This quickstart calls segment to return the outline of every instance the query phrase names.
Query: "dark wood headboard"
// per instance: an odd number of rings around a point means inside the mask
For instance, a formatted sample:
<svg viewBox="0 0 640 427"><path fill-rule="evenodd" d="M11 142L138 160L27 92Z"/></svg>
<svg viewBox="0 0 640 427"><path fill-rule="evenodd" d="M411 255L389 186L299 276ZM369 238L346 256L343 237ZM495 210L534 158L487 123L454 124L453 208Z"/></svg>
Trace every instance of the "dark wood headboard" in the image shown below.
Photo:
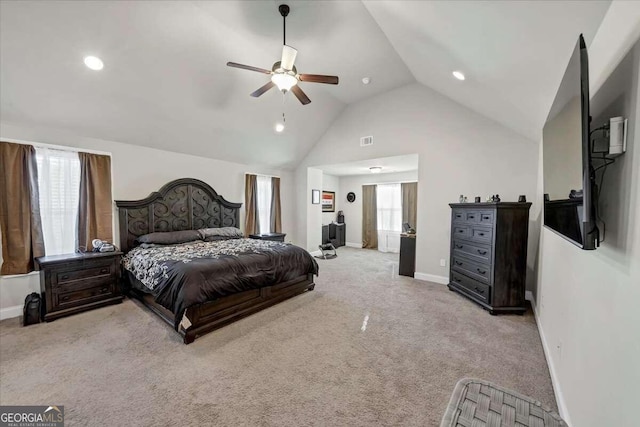
<svg viewBox="0 0 640 427"><path fill-rule="evenodd" d="M239 227L239 213L242 203L233 203L226 200L205 182L191 178L182 178L167 183L159 191L151 193L146 199L131 201L115 201L119 211L120 246L122 251L126 252L136 246L135 239L139 236L154 232L163 232L207 228L215 228L232 226Z"/></svg>

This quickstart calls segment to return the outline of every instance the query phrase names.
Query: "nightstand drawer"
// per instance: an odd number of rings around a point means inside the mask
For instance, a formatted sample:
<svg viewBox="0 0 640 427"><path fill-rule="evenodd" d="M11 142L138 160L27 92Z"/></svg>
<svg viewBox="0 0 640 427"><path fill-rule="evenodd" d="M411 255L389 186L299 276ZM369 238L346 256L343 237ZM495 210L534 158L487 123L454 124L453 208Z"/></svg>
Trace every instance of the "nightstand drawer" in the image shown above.
<svg viewBox="0 0 640 427"><path fill-rule="evenodd" d="M107 305L121 302L123 298L120 285L121 272L120 265L121 252L101 253L84 253L57 255L36 258L40 269L40 288L45 297L46 307L44 317L45 321L50 321L58 318Z"/></svg>
<svg viewBox="0 0 640 427"><path fill-rule="evenodd" d="M56 285L52 285L52 292L60 294L84 290L85 289L97 287L104 284L109 284L114 283L117 279L116 274L109 274L105 275L95 276L83 279Z"/></svg>
<svg viewBox="0 0 640 427"><path fill-rule="evenodd" d="M101 300L107 297L114 295L114 285L113 281L107 281L101 284L94 283L94 285L85 289L77 290L72 292L58 293L53 293L54 305L54 310L83 305Z"/></svg>
<svg viewBox="0 0 640 427"><path fill-rule="evenodd" d="M108 276L115 274L113 267L113 263L110 259L97 264L93 263L88 266L81 266L82 269L53 271L52 274L52 283L60 285L72 283L85 279Z"/></svg>

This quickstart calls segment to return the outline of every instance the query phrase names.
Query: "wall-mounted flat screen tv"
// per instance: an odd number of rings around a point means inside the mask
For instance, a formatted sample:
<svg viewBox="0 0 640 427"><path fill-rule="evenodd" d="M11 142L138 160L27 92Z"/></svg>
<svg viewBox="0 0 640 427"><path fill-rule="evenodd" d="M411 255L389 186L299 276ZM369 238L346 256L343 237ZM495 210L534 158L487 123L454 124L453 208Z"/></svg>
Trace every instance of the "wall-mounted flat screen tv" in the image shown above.
<svg viewBox="0 0 640 427"><path fill-rule="evenodd" d="M544 225L583 249L595 249L598 241L598 231L595 219L595 207L593 201L594 185L592 178L590 136L588 59L586 46L582 35L580 35L565 72L543 129L543 168L544 190Z"/></svg>

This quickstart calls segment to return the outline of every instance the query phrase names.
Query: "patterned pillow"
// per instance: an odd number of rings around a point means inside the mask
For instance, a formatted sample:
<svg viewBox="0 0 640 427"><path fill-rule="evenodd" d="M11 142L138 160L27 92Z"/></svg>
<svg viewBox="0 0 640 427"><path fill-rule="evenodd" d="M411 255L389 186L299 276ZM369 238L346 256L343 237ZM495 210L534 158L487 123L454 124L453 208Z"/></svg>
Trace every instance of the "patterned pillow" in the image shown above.
<svg viewBox="0 0 640 427"><path fill-rule="evenodd" d="M203 240L197 230L181 230L183 231L165 232L156 232L140 236L136 239L138 243L155 244L169 245L200 240Z"/></svg>
<svg viewBox="0 0 640 427"><path fill-rule="evenodd" d="M209 228L197 230L201 239L207 241L215 241L220 240L235 239L244 237L240 229L233 227L223 227L219 228Z"/></svg>

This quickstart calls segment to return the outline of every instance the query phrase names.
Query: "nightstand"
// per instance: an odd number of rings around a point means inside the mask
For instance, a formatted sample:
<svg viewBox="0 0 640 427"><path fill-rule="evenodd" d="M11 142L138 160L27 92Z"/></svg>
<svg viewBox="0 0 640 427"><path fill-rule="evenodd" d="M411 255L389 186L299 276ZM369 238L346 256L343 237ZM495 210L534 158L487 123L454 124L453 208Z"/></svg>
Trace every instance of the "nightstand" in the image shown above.
<svg viewBox="0 0 640 427"><path fill-rule="evenodd" d="M48 256L35 258L40 270L40 288L46 303L44 313L44 321L50 321L65 316L112 304L120 303L123 299L120 282L121 272L120 263L122 252L88 252L88 253Z"/></svg>
<svg viewBox="0 0 640 427"><path fill-rule="evenodd" d="M253 239L266 240L282 242L284 242L285 237L287 233L269 233L265 234L253 234L249 236L249 237Z"/></svg>

